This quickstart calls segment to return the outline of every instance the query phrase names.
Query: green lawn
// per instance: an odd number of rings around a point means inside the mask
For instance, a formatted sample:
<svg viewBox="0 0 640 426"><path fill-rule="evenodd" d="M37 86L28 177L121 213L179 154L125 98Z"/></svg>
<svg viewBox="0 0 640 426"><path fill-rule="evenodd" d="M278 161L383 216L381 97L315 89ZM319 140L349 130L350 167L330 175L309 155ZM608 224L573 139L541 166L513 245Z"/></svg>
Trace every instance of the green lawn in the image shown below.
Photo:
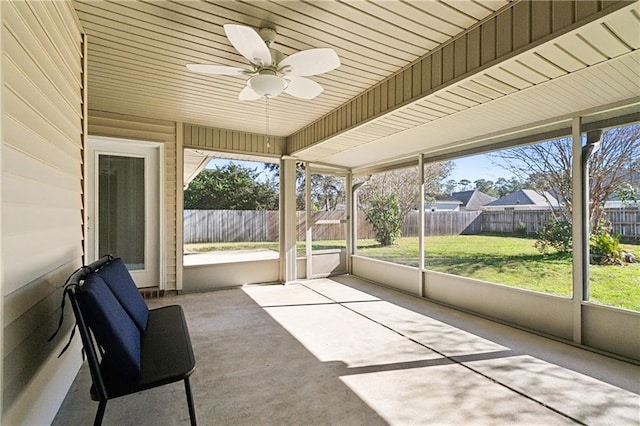
<svg viewBox="0 0 640 426"><path fill-rule="evenodd" d="M432 270L469 277L491 282L563 296L571 296L571 256L543 255L534 246L535 239L506 236L484 235L456 235L456 236L425 237L425 267ZM590 301L640 311L640 262L623 266L608 266L590 265ZM418 238L400 238L397 245L392 247L380 247L374 240L358 240L358 255L414 266L418 266ZM624 244L624 248L640 256L640 245Z"/></svg>
<svg viewBox="0 0 640 426"><path fill-rule="evenodd" d="M426 237L425 242L425 264L428 269L567 297L571 295L571 256L543 255L534 246L535 239L508 236L486 235L458 235L452 236ZM590 266L590 298L593 302L640 311L640 263L622 266ZM358 240L358 254L364 256L411 266L418 266L418 238L399 238L397 245L390 247L381 247L373 240ZM246 250L258 248L278 250L277 243L218 243L185 245L185 252L200 252L226 250ZM318 241L314 243L314 250L344 246L344 242L334 241ZM625 244L625 249L640 257L640 245ZM298 242L298 255L305 255L305 242Z"/></svg>

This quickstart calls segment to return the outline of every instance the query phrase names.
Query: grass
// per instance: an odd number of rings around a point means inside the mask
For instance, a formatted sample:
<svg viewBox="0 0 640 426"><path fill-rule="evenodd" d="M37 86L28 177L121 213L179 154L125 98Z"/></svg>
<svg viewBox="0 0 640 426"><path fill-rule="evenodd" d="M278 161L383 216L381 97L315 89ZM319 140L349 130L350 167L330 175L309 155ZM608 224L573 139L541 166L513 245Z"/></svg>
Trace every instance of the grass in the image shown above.
<svg viewBox="0 0 640 426"><path fill-rule="evenodd" d="M550 255L541 254L534 246L535 239L517 237L490 235L460 235L454 236L425 237L425 267L428 269L556 295L570 297L572 293L572 271L571 256L554 254ZM590 265L590 301L597 303L640 311L640 263L622 266L602 265ZM418 266L418 238L400 238L397 245L392 247L380 247L374 240L358 240L358 254L360 255L412 266ZM640 255L640 245L624 244L623 249Z"/></svg>
<svg viewBox="0 0 640 426"><path fill-rule="evenodd" d="M535 239L500 235L456 235L458 236L425 237L425 264L428 269L561 296L570 297L572 290L572 273L571 256L543 255L534 246ZM640 262L623 266L610 266L590 265L590 300L596 303L640 311ZM412 237L399 239L395 246L383 247L373 240L358 240L358 255L418 267L418 238ZM218 243L185 245L185 252L229 250L245 250L258 248L278 250L277 243ZM344 242L334 241L314 241L314 250L319 250L344 246ZM623 248L640 258L640 244L624 244ZM298 242L298 255L305 255L305 242Z"/></svg>

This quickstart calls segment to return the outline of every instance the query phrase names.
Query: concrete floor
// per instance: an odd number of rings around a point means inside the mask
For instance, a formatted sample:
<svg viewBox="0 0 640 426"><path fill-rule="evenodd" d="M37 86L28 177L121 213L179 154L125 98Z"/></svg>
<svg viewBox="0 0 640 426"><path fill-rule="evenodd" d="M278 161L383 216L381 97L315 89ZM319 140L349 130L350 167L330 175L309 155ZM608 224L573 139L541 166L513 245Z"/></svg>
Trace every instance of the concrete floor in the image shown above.
<svg viewBox="0 0 640 426"><path fill-rule="evenodd" d="M186 311L198 365L191 379L199 425L369 425L384 424L407 425L585 424L640 425L640 367L449 309L348 276L329 279L310 280L287 286L258 286L150 300L151 307L174 303L182 304ZM188 424L188 415L182 382L108 402L104 425L159 425ZM81 369L56 418L53 425L91 424L97 404L89 399L90 378L86 366Z"/></svg>

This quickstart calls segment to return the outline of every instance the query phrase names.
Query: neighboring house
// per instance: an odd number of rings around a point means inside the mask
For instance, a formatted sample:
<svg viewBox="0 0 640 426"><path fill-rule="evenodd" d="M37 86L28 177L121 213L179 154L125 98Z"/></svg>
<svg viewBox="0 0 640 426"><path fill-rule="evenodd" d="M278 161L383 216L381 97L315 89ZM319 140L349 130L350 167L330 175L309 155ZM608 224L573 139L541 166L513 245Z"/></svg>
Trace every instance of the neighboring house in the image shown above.
<svg viewBox="0 0 640 426"><path fill-rule="evenodd" d="M460 207L460 210L470 211L485 210L485 205L492 202L497 199L476 189L472 190L457 192L452 193L451 196L461 201L462 203Z"/></svg>
<svg viewBox="0 0 640 426"><path fill-rule="evenodd" d="M543 195L531 189L522 189L507 195L485 205L485 209L491 211L510 209L519 210L545 210L559 207L559 203L552 195L547 192Z"/></svg>
<svg viewBox="0 0 640 426"><path fill-rule="evenodd" d="M430 203L425 203L425 211L459 211L463 203L460 199L447 195L438 195L434 197L434 201Z"/></svg>

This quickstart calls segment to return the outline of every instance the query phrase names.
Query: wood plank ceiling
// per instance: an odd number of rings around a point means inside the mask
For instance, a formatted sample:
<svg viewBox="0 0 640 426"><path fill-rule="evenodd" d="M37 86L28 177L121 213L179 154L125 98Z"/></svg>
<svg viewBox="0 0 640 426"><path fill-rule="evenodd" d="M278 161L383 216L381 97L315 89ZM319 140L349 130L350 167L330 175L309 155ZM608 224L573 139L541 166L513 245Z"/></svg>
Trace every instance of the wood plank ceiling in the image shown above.
<svg viewBox="0 0 640 426"><path fill-rule="evenodd" d="M198 75L185 70L186 63L206 63L243 67L248 63L230 44L223 31L223 23L238 23L254 27L273 27L278 33L274 47L286 55L314 47L333 47L339 56L343 65L328 74L312 77L326 89L317 99L306 101L283 95L270 101L270 133L277 136L287 136L329 112L509 3L505 0L443 1L439 2L403 1L262 1L115 1L80 0L73 2L83 26L89 37L89 108L186 122L262 134L265 126L263 118L265 110L263 101L243 102L237 100L237 94L245 85L245 77Z"/></svg>
<svg viewBox="0 0 640 426"><path fill-rule="evenodd" d="M390 1L386 0L324 1L107 1L79 0L73 2L89 39L89 109L179 121L259 134L265 130L265 101L241 102L236 97L245 84L245 77L198 75L185 70L186 63L206 63L244 67L247 61L236 52L225 37L222 25L228 23L275 28L278 33L274 47L286 55L314 47L333 47L343 64L331 73L312 77L326 89L318 98L310 101L282 95L270 101L270 135L291 136L310 125L424 57L509 5L509 1L495 0ZM546 126L564 126L572 114L618 104L634 112L640 111L640 2L636 1L569 31L501 61L390 112L376 116L327 137L319 137L322 143L297 147L292 154L301 160L327 163L356 170L423 152L462 148L499 134L517 133L518 129ZM556 16L548 16L547 26L555 25ZM520 37L514 28L511 37ZM578 5L583 8L598 1ZM502 43L494 34L496 46Z"/></svg>

